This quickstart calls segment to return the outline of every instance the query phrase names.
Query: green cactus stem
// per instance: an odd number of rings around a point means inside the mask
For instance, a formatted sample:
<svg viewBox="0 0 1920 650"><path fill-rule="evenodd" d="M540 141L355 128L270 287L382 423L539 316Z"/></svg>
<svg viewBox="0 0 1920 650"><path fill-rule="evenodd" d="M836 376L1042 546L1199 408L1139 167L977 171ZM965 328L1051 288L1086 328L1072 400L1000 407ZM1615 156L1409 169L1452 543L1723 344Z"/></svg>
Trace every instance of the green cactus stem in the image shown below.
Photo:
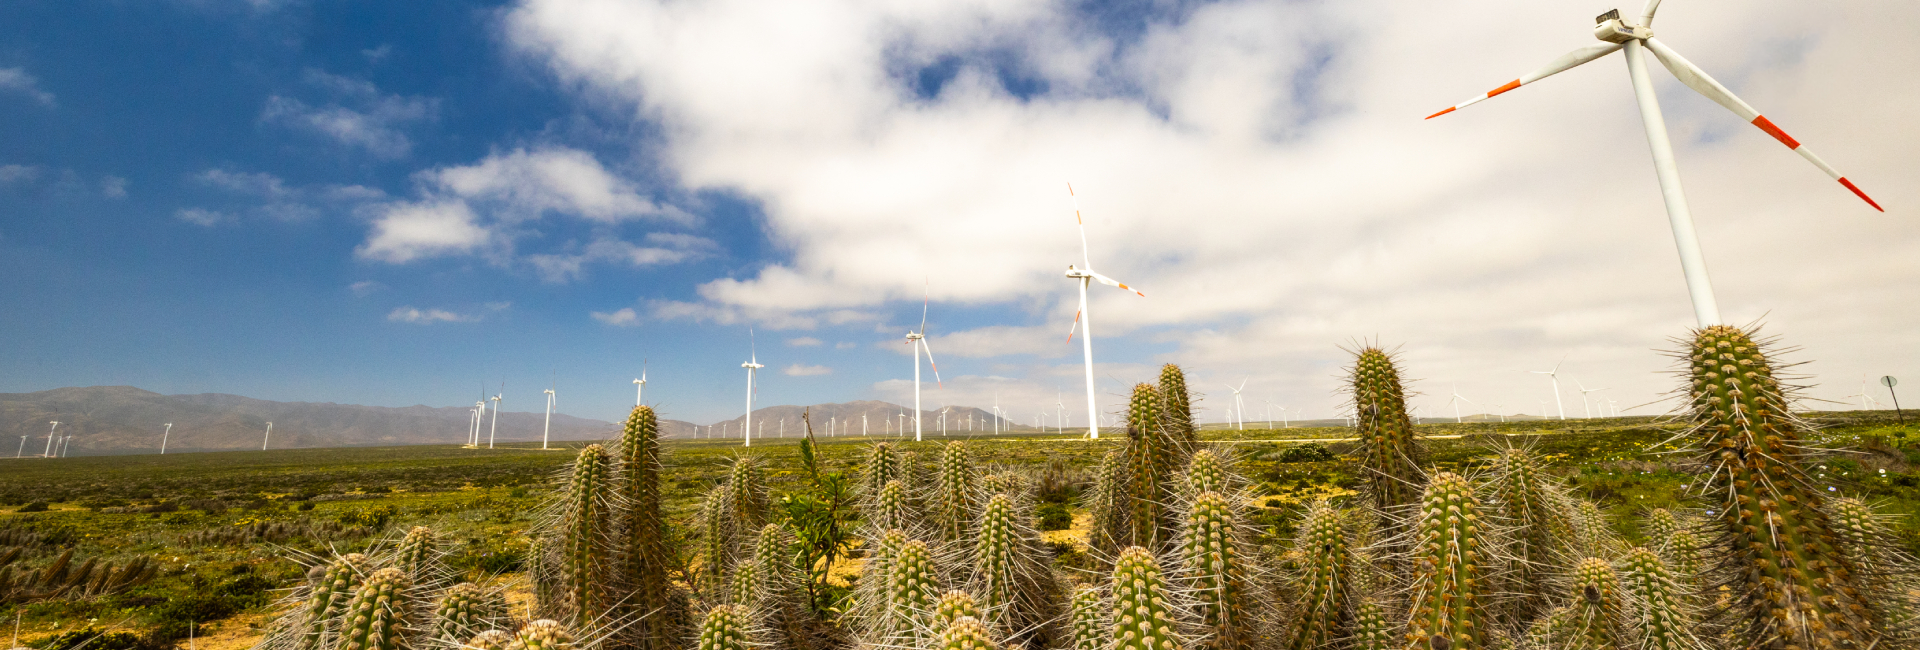
<svg viewBox="0 0 1920 650"><path fill-rule="evenodd" d="M1172 485L1174 445L1162 424L1160 399L1156 387L1142 383L1134 386L1128 412L1128 445L1126 449L1126 473L1130 481L1126 490L1127 536L1122 542L1127 545L1157 548L1171 541L1172 521L1165 505Z"/></svg>
<svg viewBox="0 0 1920 650"><path fill-rule="evenodd" d="M321 647L329 632L328 624L344 612L349 601L361 586L361 572L368 568L368 557L359 553L351 553L337 557L328 564L318 581L313 584L305 604L300 636L296 648L307 650Z"/></svg>
<svg viewBox="0 0 1920 650"><path fill-rule="evenodd" d="M1299 586L1300 610L1287 645L1288 650L1316 650L1341 638L1348 631L1352 614L1349 607L1354 589L1352 557L1348 550L1342 513L1323 498L1311 504L1300 526L1301 532L1296 543L1296 554L1304 564Z"/></svg>
<svg viewBox="0 0 1920 650"><path fill-rule="evenodd" d="M949 590L941 595L935 606L932 629L943 630L959 618L966 617L977 619L981 618L981 608L979 603L970 593L960 590Z"/></svg>
<svg viewBox="0 0 1920 650"><path fill-rule="evenodd" d="M1714 508L1725 529L1713 552L1729 571L1739 644L1757 647L1860 648L1875 647L1882 637L1880 621L1861 599L1852 562L1823 509L1826 497L1796 462L1809 426L1791 414L1787 393L1775 376L1775 365L1749 331L1729 326L1711 326L1697 330L1687 353L1692 430L1704 466L1712 468L1705 493L1725 496Z"/></svg>
<svg viewBox="0 0 1920 650"><path fill-rule="evenodd" d="M1503 590L1514 596L1510 609L1514 621L1532 620L1551 608L1552 597L1559 590L1550 584L1551 570L1572 537L1573 523L1567 511L1568 498L1559 482L1543 471L1536 456L1524 449L1508 448L1498 454L1489 484L1489 493L1497 507L1497 512L1513 529L1511 542L1507 546L1510 568L1501 578Z"/></svg>
<svg viewBox="0 0 1920 650"><path fill-rule="evenodd" d="M882 528L911 528L910 519L912 511L907 487L901 480L892 480L883 485L876 500L871 517L874 524Z"/></svg>
<svg viewBox="0 0 1920 650"><path fill-rule="evenodd" d="M560 563L561 582L559 606L568 619L583 625L596 620L607 613L610 579L607 562L605 521L608 515L610 459L602 446L595 444L583 448L574 462L561 520Z"/></svg>
<svg viewBox="0 0 1920 650"><path fill-rule="evenodd" d="M516 633L507 650L573 650L579 643L571 627L552 619L540 619L526 624Z"/></svg>
<svg viewBox="0 0 1920 650"><path fill-rule="evenodd" d="M1020 588L1019 582L1022 578L1016 547L1020 542L1014 529L1012 500L1004 494L996 494L989 499L982 513L974 551L976 570L982 578L980 588L986 609L999 614L1010 606Z"/></svg>
<svg viewBox="0 0 1920 650"><path fill-rule="evenodd" d="M465 643L464 647L474 650L506 650L513 642L514 634L498 629L490 629L475 635Z"/></svg>
<svg viewBox="0 0 1920 650"><path fill-rule="evenodd" d="M1240 536L1233 508L1226 497L1216 492L1204 492L1194 498L1189 506L1180 542L1181 554L1197 605L1200 622L1207 634L1204 638L1205 647L1220 650L1240 650L1250 647L1256 637L1251 612L1249 581L1251 558L1242 552Z"/></svg>
<svg viewBox="0 0 1920 650"><path fill-rule="evenodd" d="M1163 403L1163 425L1171 437L1179 443L1179 448L1183 450L1191 449L1197 441L1197 431L1191 411L1191 395L1182 370L1179 366L1170 363L1163 365L1157 389Z"/></svg>
<svg viewBox="0 0 1920 650"><path fill-rule="evenodd" d="M1379 603L1370 599L1360 600L1354 609L1354 621L1350 644L1351 650L1398 650L1393 639L1393 633L1384 609Z"/></svg>
<svg viewBox="0 0 1920 650"><path fill-rule="evenodd" d="M636 650L668 650L677 646L685 612L676 596L669 574L677 559L667 546L668 528L662 511L661 490L662 470L657 416L650 406L635 406L625 423L620 445L621 509L616 518L619 543L618 562L622 593L622 615L632 621L619 635Z"/></svg>
<svg viewBox="0 0 1920 650"><path fill-rule="evenodd" d="M929 547L921 540L909 540L898 550L888 568L887 603L887 632L895 638L920 639L924 617L932 613L940 590L940 581Z"/></svg>
<svg viewBox="0 0 1920 650"><path fill-rule="evenodd" d="M863 477L863 492L869 498L877 497L881 488L889 481L906 480L902 459L893 444L886 442L873 444L868 450Z"/></svg>
<svg viewBox="0 0 1920 650"><path fill-rule="evenodd" d="M1621 647L1626 638L1623 632L1623 591L1618 575L1606 560L1589 557L1578 562L1572 571L1571 592L1568 598L1574 638L1564 642L1571 647L1595 650L1610 650Z"/></svg>
<svg viewBox="0 0 1920 650"><path fill-rule="evenodd" d="M1229 493L1228 471L1223 460L1213 450L1201 449L1192 454L1184 476L1189 487L1190 494L1198 494L1204 492L1218 492L1224 494Z"/></svg>
<svg viewBox="0 0 1920 650"><path fill-rule="evenodd" d="M979 481L979 472L963 442L955 441L947 444L943 451L937 480L938 491L934 515L934 523L943 541L958 542L966 538L977 505L975 496Z"/></svg>
<svg viewBox="0 0 1920 650"><path fill-rule="evenodd" d="M1909 644L1920 640L1920 588L1915 587L1910 571L1916 562L1896 546L1897 535L1870 506L1858 499L1848 497L1836 499L1830 504L1830 514L1841 540L1840 546L1856 562L1858 583L1868 605L1878 616L1890 634Z"/></svg>
<svg viewBox="0 0 1920 650"><path fill-rule="evenodd" d="M731 511L733 500L728 486L720 486L708 494L702 503L698 519L702 533L701 542L702 578L706 593L713 595L725 584L731 571L734 559L736 531Z"/></svg>
<svg viewBox="0 0 1920 650"><path fill-rule="evenodd" d="M1481 521L1472 487L1462 476L1449 472L1442 472L1433 476L1422 497L1414 549L1414 590L1407 630L1408 641L1417 644L1444 645L1451 650L1478 650L1488 647L1488 624L1482 601L1485 586L1482 578L1489 549L1483 536L1485 522Z"/></svg>
<svg viewBox="0 0 1920 650"><path fill-rule="evenodd" d="M408 647L405 639L411 608L408 597L410 582L402 569L390 567L376 571L368 576L348 604L343 616L339 649L344 650L401 650Z"/></svg>
<svg viewBox="0 0 1920 650"><path fill-rule="evenodd" d="M1110 609L1098 588L1084 587L1074 590L1070 605L1070 637L1067 650L1106 650L1112 625L1109 616Z"/></svg>
<svg viewBox="0 0 1920 650"><path fill-rule="evenodd" d="M415 584L427 584L432 582L430 574L437 557L434 532L429 528L424 526L414 526L404 537L396 550L394 565L406 573Z"/></svg>
<svg viewBox="0 0 1920 650"><path fill-rule="evenodd" d="M1127 508L1130 504L1126 491L1129 483L1126 473L1126 455L1124 450L1114 450L1105 454L1095 473L1094 485L1083 497L1085 508L1091 516L1088 544L1098 558L1116 557L1121 547L1120 542L1130 536Z"/></svg>
<svg viewBox="0 0 1920 650"><path fill-rule="evenodd" d="M1644 547L1634 547L1627 552L1624 559L1623 581L1636 606L1631 609L1637 615L1632 629L1637 630L1644 650L1689 650L1702 646L1692 635L1697 623L1685 605L1681 587L1674 579L1663 560L1654 552Z"/></svg>
<svg viewBox="0 0 1920 650"><path fill-rule="evenodd" d="M993 641L987 627L974 617L963 616L956 619L939 633L933 647L938 650L997 650L1000 646Z"/></svg>
<svg viewBox="0 0 1920 650"><path fill-rule="evenodd" d="M463 582L448 588L442 595L436 608L430 625L428 638L435 640L456 641L470 637L478 632L490 629L507 615L506 603L500 595L469 582Z"/></svg>
<svg viewBox="0 0 1920 650"><path fill-rule="evenodd" d="M1168 601L1169 587L1153 554L1144 547L1135 546L1124 549L1116 560L1111 587L1113 606L1108 650L1168 650L1187 647L1184 639L1175 628L1177 613Z"/></svg>
<svg viewBox="0 0 1920 650"><path fill-rule="evenodd" d="M742 611L732 605L721 605L710 610L702 623L698 643L698 650L749 650L756 646L748 632L747 618Z"/></svg>
<svg viewBox="0 0 1920 650"><path fill-rule="evenodd" d="M1412 422L1408 415L1400 369L1388 353L1377 347L1366 347L1359 351L1350 374L1350 389L1355 411L1356 431L1361 447L1361 459L1370 494L1376 506L1392 514L1414 506L1419 495L1422 476L1419 466L1424 459L1424 452L1415 439Z"/></svg>

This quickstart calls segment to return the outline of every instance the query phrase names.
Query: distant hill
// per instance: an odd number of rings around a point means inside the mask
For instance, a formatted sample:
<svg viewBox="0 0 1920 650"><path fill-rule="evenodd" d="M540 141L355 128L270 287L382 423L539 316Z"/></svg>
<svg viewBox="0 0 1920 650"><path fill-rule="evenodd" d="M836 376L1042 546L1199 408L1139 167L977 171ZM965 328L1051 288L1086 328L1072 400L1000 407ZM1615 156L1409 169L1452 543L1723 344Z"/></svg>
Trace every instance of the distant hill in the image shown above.
<svg viewBox="0 0 1920 650"><path fill-rule="evenodd" d="M58 434L71 437L69 455L157 453L165 423L174 423L167 445L168 452L260 449L267 422L273 422L270 448L288 448L463 443L467 437L471 407L382 407L331 403L279 402L224 394L165 395L129 386L63 388L31 393L0 393L0 457L9 442L27 456L44 452L51 421L59 421ZM840 404L765 407L754 411L755 427L769 437L777 437L783 420L789 437L801 435L800 415L809 408L817 436L826 437L831 424L847 435L860 435L862 415L874 436L911 428L910 409L882 401L858 401ZM619 424L555 413L552 420L552 440L601 440L617 436ZM502 412L498 415L498 442L538 441L544 413ZM992 413L971 407L945 408L948 433L967 432L969 416L975 431L992 431ZM663 437L682 438L707 435L708 426L677 420L661 421ZM939 435L941 410L925 411L925 434ZM743 417L711 425L737 438ZM1004 422L1003 430L1030 431L1034 428ZM492 425L491 413L482 428L483 441Z"/></svg>

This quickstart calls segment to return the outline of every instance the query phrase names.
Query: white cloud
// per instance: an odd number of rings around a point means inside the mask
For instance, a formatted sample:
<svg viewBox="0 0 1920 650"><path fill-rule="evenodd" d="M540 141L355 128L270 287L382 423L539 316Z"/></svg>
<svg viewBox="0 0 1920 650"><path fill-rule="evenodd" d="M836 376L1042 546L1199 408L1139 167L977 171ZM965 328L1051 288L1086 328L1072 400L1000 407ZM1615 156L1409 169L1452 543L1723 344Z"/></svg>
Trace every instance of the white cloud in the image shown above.
<svg viewBox="0 0 1920 650"><path fill-rule="evenodd" d="M639 317L633 308L624 308L610 313L596 312L590 312L591 317L607 325L624 327L633 326L639 324Z"/></svg>
<svg viewBox="0 0 1920 650"><path fill-rule="evenodd" d="M663 209L637 194L631 184L608 171L589 153L575 149L548 148L529 151L524 149L490 156L475 165L442 168L421 173L422 180L439 191L470 200L491 203L503 220L534 219L545 213L560 213L608 223L649 216L685 222L687 216L677 210Z"/></svg>
<svg viewBox="0 0 1920 650"><path fill-rule="evenodd" d="M393 49L391 44L383 44L375 48L364 49L360 52L369 62L376 63L381 62L392 54Z"/></svg>
<svg viewBox="0 0 1920 650"><path fill-rule="evenodd" d="M811 337L797 337L786 340L787 345L794 347L816 347L822 345L822 340Z"/></svg>
<svg viewBox="0 0 1920 650"><path fill-rule="evenodd" d="M402 129L411 124L434 119L439 102L424 98L382 94L372 83L309 69L304 77L309 84L326 90L338 101L321 106L312 106L298 99L280 95L269 96L261 115L261 121L320 134L345 145L362 149L377 157L393 159L405 157L411 150L412 142Z"/></svg>
<svg viewBox="0 0 1920 650"><path fill-rule="evenodd" d="M365 297L388 287L383 284L373 280L355 282L349 285L349 291L358 297Z"/></svg>
<svg viewBox="0 0 1920 650"><path fill-rule="evenodd" d="M839 342L834 345L836 350L844 350L857 348L859 344L852 342Z"/></svg>
<svg viewBox="0 0 1920 650"><path fill-rule="evenodd" d="M217 168L209 168L192 177L202 184L236 193L268 199L282 199L291 197L295 194L294 190L288 188L283 180L273 174L262 172L243 172Z"/></svg>
<svg viewBox="0 0 1920 650"><path fill-rule="evenodd" d="M9 68L0 68L0 91L8 91L17 92L33 99L44 106L51 108L56 105L55 97L52 93L41 90L38 86L38 79L18 66Z"/></svg>
<svg viewBox="0 0 1920 650"><path fill-rule="evenodd" d="M439 322L474 322L480 320L479 316L465 315L450 311L438 309L430 309L424 310L408 306L396 308L386 316L389 321L417 324L429 324Z"/></svg>
<svg viewBox="0 0 1920 650"><path fill-rule="evenodd" d="M124 178L110 175L106 175L101 179L100 184L102 195L107 198L114 199L120 199L127 197L127 190L128 180Z"/></svg>
<svg viewBox="0 0 1920 650"><path fill-rule="evenodd" d="M597 239L588 244L583 251L573 254L537 254L527 256L527 260L546 281L561 282L579 278L583 273L585 264L596 261L611 261L637 268L673 264L703 257L718 248L717 244L704 238L672 235L660 237L661 232L648 235L648 243L660 243L666 246L641 246L615 239Z"/></svg>
<svg viewBox="0 0 1920 650"><path fill-rule="evenodd" d="M233 220L230 216L220 212L198 208L183 208L175 211L175 217L180 220L195 225L206 227L212 227Z"/></svg>
<svg viewBox="0 0 1920 650"><path fill-rule="evenodd" d="M820 376L832 374L833 370L829 367L817 365L805 365L796 363L783 369L783 374L790 376Z"/></svg>
<svg viewBox="0 0 1920 650"><path fill-rule="evenodd" d="M1619 55L1437 120L1419 118L1590 41L1587 18L1557 5L1506 0L1465 13L1446 5L1228 0L1148 16L1140 34L1103 34L1077 3L799 1L786 3L523 0L507 20L511 40L596 97L624 97L657 126L659 161L688 189L733 191L764 206L766 232L791 260L701 286L698 303L655 304L655 311L702 319L818 320L817 313L919 299L923 278L950 308L1010 303L1030 311L1037 334L975 332L979 345L1038 351L1065 337L1077 300L1060 270L1081 257L1064 181L1075 181L1095 267L1147 292L1146 300L1101 286L1090 296L1097 355L1141 332L1211 385L1253 374L1249 387L1329 414L1342 341L1365 334L1406 343L1413 375L1460 383L1482 395L1546 395L1521 369L1572 351L1596 382L1645 398L1665 389L1664 360L1648 351L1692 322ZM1769 314L1779 331L1820 354L1814 370L1846 376L1889 364L1920 368L1920 305L1903 297L1920 278L1920 234L1896 216L1920 202L1919 149L1895 144L1920 139L1905 108L1920 101L1920 81L1878 72L1920 67L1920 43L1909 34L1920 4L1851 4L1801 22L1772 20L1796 4L1765 0L1738 12L1670 5L1661 17L1663 38L1741 93L1897 213L1879 215L1777 144L1656 71L1695 213L1729 321ZM933 98L913 93L918 64L958 56L963 70ZM994 65L1010 66L1043 91L1015 93L993 77Z"/></svg>
<svg viewBox="0 0 1920 650"><path fill-rule="evenodd" d="M0 185L24 185L36 181L40 176L42 171L41 167L29 165L9 164L0 166Z"/></svg>
<svg viewBox="0 0 1920 650"><path fill-rule="evenodd" d="M475 223L476 217L464 202L454 201L419 202L404 202L380 206L369 239L356 249L356 255L366 259L398 264L438 255L466 253L479 249L491 241L491 233Z"/></svg>

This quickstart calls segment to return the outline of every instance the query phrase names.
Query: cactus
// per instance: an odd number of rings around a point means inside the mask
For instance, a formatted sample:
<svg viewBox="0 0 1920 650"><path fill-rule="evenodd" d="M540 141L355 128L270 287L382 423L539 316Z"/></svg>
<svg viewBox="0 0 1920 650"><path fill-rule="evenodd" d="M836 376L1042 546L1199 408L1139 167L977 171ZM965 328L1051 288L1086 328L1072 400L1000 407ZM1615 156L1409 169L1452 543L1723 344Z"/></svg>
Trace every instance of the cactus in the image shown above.
<svg viewBox="0 0 1920 650"><path fill-rule="evenodd" d="M1354 607L1353 633L1350 638L1350 646L1352 650L1395 650L1392 631L1385 612L1379 603L1369 599L1363 599Z"/></svg>
<svg viewBox="0 0 1920 650"><path fill-rule="evenodd" d="M1620 554L1624 548L1624 544L1604 514L1594 502L1576 497L1572 499L1572 507L1571 511L1573 554L1578 557L1612 557Z"/></svg>
<svg viewBox="0 0 1920 650"><path fill-rule="evenodd" d="M435 609L427 638L434 640L456 641L467 638L480 631L489 629L506 615L506 604L499 594L487 590L472 583L462 582L446 590Z"/></svg>
<svg viewBox="0 0 1920 650"><path fill-rule="evenodd" d="M1415 578L1410 620L1407 625L1408 640L1456 650L1478 650L1488 647L1488 625L1481 601L1485 586L1482 582L1488 550L1484 536L1485 522L1481 521L1472 489L1467 480L1451 471L1434 475L1423 494L1413 550Z"/></svg>
<svg viewBox="0 0 1920 650"><path fill-rule="evenodd" d="M1300 526L1301 532L1296 543L1296 552L1305 566L1299 585L1300 611L1287 645L1288 650L1315 650L1342 637L1348 629L1352 613L1349 609L1353 587L1353 561L1348 549L1341 513L1323 498L1311 504Z"/></svg>
<svg viewBox="0 0 1920 650"><path fill-rule="evenodd" d="M1108 634L1111 626L1107 604L1098 588L1084 587L1074 591L1070 606L1071 614L1069 634L1070 638L1066 650L1106 650L1108 643Z"/></svg>
<svg viewBox="0 0 1920 650"><path fill-rule="evenodd" d="M984 605L987 610L996 614L1004 612L1011 604L1020 586L1019 581L1023 578L1016 547L1020 542L1014 529L1012 500L1004 494L997 494L989 498L980 519L974 552L976 570L981 578L979 588L985 600Z"/></svg>
<svg viewBox="0 0 1920 650"><path fill-rule="evenodd" d="M1519 621L1531 620L1549 609L1551 597L1556 590L1549 584L1550 570L1572 536L1573 524L1566 511L1568 498L1560 484L1541 470L1537 457L1525 449L1509 448L1499 451L1489 485L1489 493L1497 507L1496 512L1513 527L1513 538L1507 549L1510 569L1501 579L1503 590L1515 596L1511 609L1512 616Z"/></svg>
<svg viewBox="0 0 1920 650"><path fill-rule="evenodd" d="M474 650L506 650L512 644L514 635L503 630L491 629L475 635L465 643L465 648L470 648Z"/></svg>
<svg viewBox="0 0 1920 650"><path fill-rule="evenodd" d="M1776 377L1773 362L1747 329L1714 325L1697 330L1687 354L1692 430L1702 466L1712 468L1704 493L1723 495L1715 507L1725 530L1714 551L1729 571L1739 644L1753 646L1821 648L1870 647L1881 641L1880 622L1861 600L1852 559L1841 550L1841 541L1822 508L1826 499L1795 461L1809 426L1790 413L1786 391Z"/></svg>
<svg viewBox="0 0 1920 650"><path fill-rule="evenodd" d="M909 523L912 511L906 486L900 479L887 482L881 489L875 501L871 515L872 523L884 529L900 528L904 529L913 528Z"/></svg>
<svg viewBox="0 0 1920 650"><path fill-rule="evenodd" d="M1589 650L1612 650L1623 646L1624 636L1622 629L1624 608L1622 602L1623 592L1618 575L1606 560L1590 557L1579 561L1574 568L1572 574L1568 624L1572 625L1571 638L1561 640L1565 647Z"/></svg>
<svg viewBox="0 0 1920 650"><path fill-rule="evenodd" d="M1650 547L1656 548L1664 545L1672 539L1674 535L1680 531L1681 527L1678 517L1670 511L1664 508L1656 508L1649 511L1641 525L1642 531Z"/></svg>
<svg viewBox="0 0 1920 650"><path fill-rule="evenodd" d="M1018 496L1024 494L1028 487L1025 477L1014 471L1000 471L985 475L981 481L981 492L988 494L1007 494L1011 496Z"/></svg>
<svg viewBox="0 0 1920 650"><path fill-rule="evenodd" d="M1170 363L1163 365L1157 390L1163 402L1163 426L1178 443L1181 449L1190 449L1197 441L1197 429L1194 423L1191 411L1191 395L1186 384L1183 371L1179 366Z"/></svg>
<svg viewBox="0 0 1920 650"><path fill-rule="evenodd" d="M662 512L661 485L662 474L657 414L648 406L635 406L625 423L620 444L620 511L617 517L619 548L618 556L624 618L632 621L621 633L621 638L638 650L666 650L675 646L684 614L669 577L669 570L678 560L667 546L668 528Z"/></svg>
<svg viewBox="0 0 1920 650"><path fill-rule="evenodd" d="M935 606L932 628L936 630L944 630L955 621L963 617L978 619L982 617L980 604L970 593L960 590L949 590L940 596Z"/></svg>
<svg viewBox="0 0 1920 650"><path fill-rule="evenodd" d="M1910 643L1920 636L1920 591L1913 586L1909 567L1915 566L1915 561L1891 542L1896 536L1867 504L1855 498L1839 498L1830 504L1830 515L1841 538L1841 546L1847 555L1856 559L1859 585L1867 603L1878 615L1888 632Z"/></svg>
<svg viewBox="0 0 1920 650"><path fill-rule="evenodd" d="M1134 546L1123 550L1115 562L1111 586L1114 616L1111 622L1108 650L1167 650L1186 647L1185 641L1175 628L1176 613L1169 601L1169 588L1152 553L1143 547Z"/></svg>
<svg viewBox="0 0 1920 650"><path fill-rule="evenodd" d="M303 649L320 648L329 630L329 622L337 618L346 608L348 602L359 589L363 570L368 566L368 559L364 554L351 553L338 557L326 566L318 581L311 585L309 595L304 606L304 617L300 626L302 635L295 647Z"/></svg>
<svg viewBox="0 0 1920 650"><path fill-rule="evenodd" d="M1356 432L1361 448L1362 465L1373 501L1378 508L1391 513L1412 507L1416 502L1423 478L1419 466L1425 455L1415 439L1412 423L1408 416L1399 369L1391 356L1377 347L1365 347L1357 353L1354 366L1350 372L1351 394L1355 412Z"/></svg>
<svg viewBox="0 0 1920 650"><path fill-rule="evenodd" d="M556 594L559 602L554 603L561 615L578 625L585 625L608 613L610 577L605 549L607 532L604 525L609 509L609 458L603 447L596 444L583 448L575 461L561 513L559 551L560 583Z"/></svg>
<svg viewBox="0 0 1920 650"><path fill-rule="evenodd" d="M1635 547L1628 551L1624 559L1624 582L1636 605L1632 609L1638 618L1632 628L1637 630L1642 641L1640 647L1646 650L1689 650L1702 646L1691 633L1697 624L1686 607L1681 595L1682 589L1674 580L1666 565L1656 553L1644 547Z"/></svg>
<svg viewBox="0 0 1920 650"><path fill-rule="evenodd" d="M940 589L940 580L929 548L921 540L909 540L897 550L888 568L887 609L883 632L894 638L918 639L924 622L923 618L933 612L936 599Z"/></svg>
<svg viewBox="0 0 1920 650"><path fill-rule="evenodd" d="M1203 449L1194 452L1184 473L1189 493L1193 495L1208 491L1226 494L1230 490L1228 470L1224 461L1212 450Z"/></svg>
<svg viewBox="0 0 1920 650"><path fill-rule="evenodd" d="M720 486L707 494L701 505L698 517L702 546L701 557L703 570L702 574L705 593L716 594L725 583L732 568L735 548L734 538L736 534L731 513L732 499L729 486Z"/></svg>
<svg viewBox="0 0 1920 650"><path fill-rule="evenodd" d="M744 614L735 606L721 605L710 609L701 626L697 646L698 650L749 650L756 645L750 637L748 623Z"/></svg>
<svg viewBox="0 0 1920 650"><path fill-rule="evenodd" d="M1134 387L1128 413L1128 445L1126 449L1126 474L1129 480L1126 495L1126 537L1120 541L1125 544L1156 549L1171 541L1171 522L1167 509L1176 453L1174 443L1162 425L1160 399L1155 386L1142 383Z"/></svg>
<svg viewBox="0 0 1920 650"><path fill-rule="evenodd" d="M405 572L398 568L390 567L376 571L367 577L348 604L342 619L339 650L401 650L407 647L405 636L408 626L408 615L411 611L408 595L411 586Z"/></svg>
<svg viewBox="0 0 1920 650"><path fill-rule="evenodd" d="M986 627L977 618L964 616L956 619L941 631L932 648L939 650L996 650L1000 647L994 643Z"/></svg>
<svg viewBox="0 0 1920 650"><path fill-rule="evenodd" d="M1032 515L1024 502L1003 494L995 494L987 500L974 533L972 586L979 599L984 615L976 615L1001 632L1001 637L1031 645L1047 645L1051 635L1051 622L1058 617L1056 605L1060 590L1053 573L1046 568L1048 560L1030 526Z"/></svg>
<svg viewBox="0 0 1920 650"><path fill-rule="evenodd" d="M579 642L570 627L560 622L549 619L540 619L526 624L517 632L507 646L507 650L572 650Z"/></svg>
<svg viewBox="0 0 1920 650"><path fill-rule="evenodd" d="M868 450L863 477L863 492L869 498L875 498L886 482L905 479L902 459L892 443L881 442L873 445Z"/></svg>
<svg viewBox="0 0 1920 650"><path fill-rule="evenodd" d="M439 565L439 551L434 533L430 528L423 526L413 526L404 537L396 549L393 565L402 569L414 584L428 586L436 584L444 577L445 569Z"/></svg>
<svg viewBox="0 0 1920 650"><path fill-rule="evenodd" d="M1232 507L1226 498L1217 492L1204 492L1197 496L1189 506L1179 550L1198 606L1199 621L1207 634L1204 638L1205 647L1217 650L1241 650L1250 647L1256 636L1249 600L1254 597L1249 588L1249 557L1241 551L1242 544Z"/></svg>
<svg viewBox="0 0 1920 650"><path fill-rule="evenodd" d="M804 648L808 646L805 625L805 595L801 593L802 579L794 560L794 536L780 524L766 524L760 531L749 559L736 567L732 603L753 616L756 628L767 628L771 640L790 648Z"/></svg>
<svg viewBox="0 0 1920 650"><path fill-rule="evenodd" d="M963 540L968 532L976 505L975 498L979 473L963 443L956 441L947 444L943 450L938 477L938 492L934 515L934 523L943 541L956 542Z"/></svg>
<svg viewBox="0 0 1920 650"><path fill-rule="evenodd" d="M1119 542L1128 537L1126 509L1128 505L1126 467L1126 456L1124 450L1116 450L1106 453L1096 471L1094 485L1083 496L1085 509L1090 513L1089 545L1098 557L1109 558L1116 556L1121 547Z"/></svg>

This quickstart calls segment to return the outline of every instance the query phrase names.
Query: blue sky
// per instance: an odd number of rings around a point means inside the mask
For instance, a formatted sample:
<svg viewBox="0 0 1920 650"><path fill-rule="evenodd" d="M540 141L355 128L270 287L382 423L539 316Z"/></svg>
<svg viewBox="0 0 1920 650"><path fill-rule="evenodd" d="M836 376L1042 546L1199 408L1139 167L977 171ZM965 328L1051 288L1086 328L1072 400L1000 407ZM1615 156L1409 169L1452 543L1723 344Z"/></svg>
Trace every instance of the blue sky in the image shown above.
<svg viewBox="0 0 1920 650"><path fill-rule="evenodd" d="M1024 414L1062 402L1083 419L1078 346L1064 341L1075 300L1059 269L1080 257L1064 183L1078 187L1097 268L1148 290L1147 300L1103 288L1093 303L1103 411L1161 362L1182 362L1206 388L1252 376L1252 411L1268 400L1315 418L1334 414L1342 344L1368 337L1403 346L1437 413L1454 387L1513 413L1552 397L1523 371L1562 357L1627 408L1666 390L1658 349L1691 322L1618 56L1430 124L1417 118L1585 42L1581 22L1609 7L1509 5L1479 47L1449 43L1425 27L1464 19L1443 8L1267 2L890 4L822 0L781 5L532 0L503 4L184 0L148 3L11 3L0 9L0 324L0 392L121 383L168 393L225 392L278 400L456 406L505 381L508 410L534 410L550 377L567 413L614 419L646 359L650 398L674 417L703 423L738 415L750 326L764 364L762 404L909 398L902 336L931 291L933 344L947 385L927 401L987 406L997 396ZM1825 398L1857 393L1858 378L1920 367L1908 290L1919 277L1911 222L1868 213L1789 153L1662 75L1662 91L1723 303L1734 321L1761 318L1813 353ZM1920 60L1901 32L1920 12L1900 3L1868 3L1792 25L1713 5L1666 7L1661 34L1872 191L1896 218L1917 200L1914 134L1897 109L1920 94L1913 79L1867 81L1858 69Z"/></svg>

